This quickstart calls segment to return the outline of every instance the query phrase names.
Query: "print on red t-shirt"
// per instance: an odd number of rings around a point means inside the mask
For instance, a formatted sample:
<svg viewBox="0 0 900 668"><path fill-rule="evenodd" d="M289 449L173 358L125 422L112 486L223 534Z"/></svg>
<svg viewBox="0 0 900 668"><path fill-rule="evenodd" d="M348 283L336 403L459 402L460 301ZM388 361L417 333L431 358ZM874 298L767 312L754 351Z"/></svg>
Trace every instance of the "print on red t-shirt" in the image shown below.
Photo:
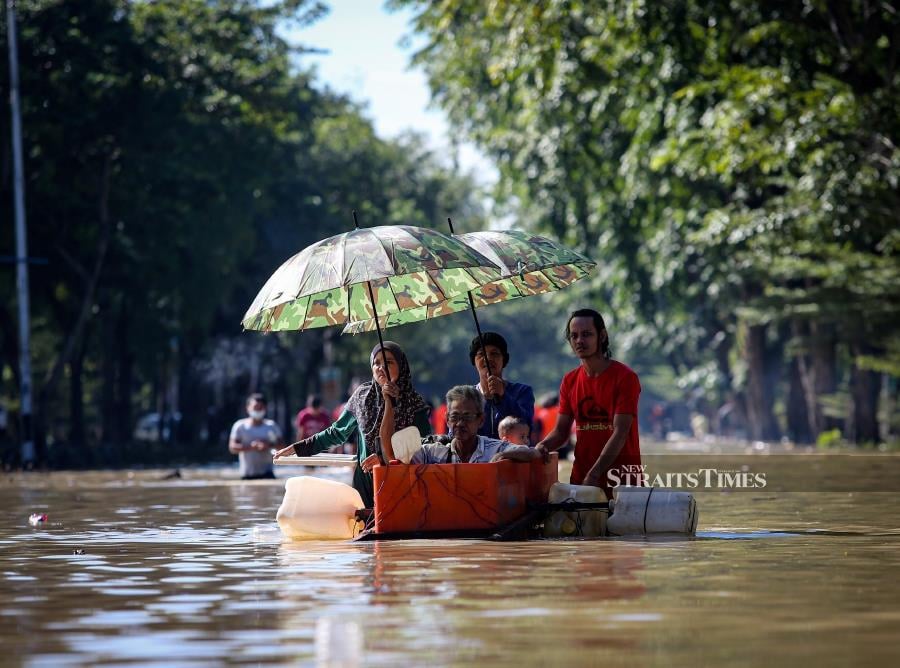
<svg viewBox="0 0 900 668"><path fill-rule="evenodd" d="M634 419L623 447L611 468L617 468L626 465L641 465L637 416L638 400L641 389L638 377L629 367L613 359L605 371L591 378L581 366L567 373L561 382L559 412L574 418L576 427L575 460L570 480L572 484L582 484L586 475L597 460L613 432L613 419L616 414L632 415ZM604 487L608 497L612 497L608 479L603 471Z"/></svg>

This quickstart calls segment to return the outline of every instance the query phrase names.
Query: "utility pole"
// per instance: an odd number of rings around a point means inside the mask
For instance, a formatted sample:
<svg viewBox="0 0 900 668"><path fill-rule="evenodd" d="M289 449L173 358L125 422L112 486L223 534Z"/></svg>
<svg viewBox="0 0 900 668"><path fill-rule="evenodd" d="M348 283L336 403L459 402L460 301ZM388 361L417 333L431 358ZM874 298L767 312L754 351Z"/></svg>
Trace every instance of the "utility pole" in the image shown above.
<svg viewBox="0 0 900 668"><path fill-rule="evenodd" d="M27 244L25 221L24 180L21 122L20 113L15 0L6 0L9 57L11 121L14 168L14 199L16 242L16 267L19 328L20 418L20 436L22 465L27 468L33 465L35 458L35 449L33 435L32 377L30 355L30 321Z"/></svg>

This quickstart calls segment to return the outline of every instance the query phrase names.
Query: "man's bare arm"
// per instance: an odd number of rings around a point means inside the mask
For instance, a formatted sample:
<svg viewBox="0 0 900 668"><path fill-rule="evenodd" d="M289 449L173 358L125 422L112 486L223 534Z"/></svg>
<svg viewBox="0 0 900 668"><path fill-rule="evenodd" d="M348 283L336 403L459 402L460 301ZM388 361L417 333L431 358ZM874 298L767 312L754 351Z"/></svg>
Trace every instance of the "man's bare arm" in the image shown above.
<svg viewBox="0 0 900 668"><path fill-rule="evenodd" d="M527 446L516 446L505 450L495 455L491 460L493 462L504 460L520 462L528 462L542 457L542 452Z"/></svg>
<svg viewBox="0 0 900 668"><path fill-rule="evenodd" d="M556 424L551 432L541 441L535 447L536 450L547 453L555 451L561 447L568 441L574 420L572 416L559 413Z"/></svg>
<svg viewBox="0 0 900 668"><path fill-rule="evenodd" d="M613 433L607 442L598 458L585 477L583 484L598 486L603 484L602 476L608 471L619 455L625 444L631 426L635 418L631 415L621 414L616 414L613 419Z"/></svg>

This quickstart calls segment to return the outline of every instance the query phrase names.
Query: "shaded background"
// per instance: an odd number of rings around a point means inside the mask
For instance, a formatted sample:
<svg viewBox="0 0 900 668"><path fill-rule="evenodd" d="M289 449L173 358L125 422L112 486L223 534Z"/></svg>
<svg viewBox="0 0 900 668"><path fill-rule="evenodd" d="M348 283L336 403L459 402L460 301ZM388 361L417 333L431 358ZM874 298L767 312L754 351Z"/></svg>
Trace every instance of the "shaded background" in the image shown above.
<svg viewBox="0 0 900 668"><path fill-rule="evenodd" d="M264 281L283 260L318 239L348 230L355 207L363 225L414 224L442 229L449 214L458 232L508 225L547 234L583 251L600 264L592 280L551 296L482 309L483 325L508 337L513 358L507 375L548 393L574 363L560 338L566 312L590 304L606 314L615 356L633 366L642 378L642 431L662 436L672 431L805 443L897 443L900 363L900 231L896 223L900 169L897 60L900 19L894 3L650 2L394 2L415 15L416 60L458 136L476 144L497 167L500 177L491 192L416 135L382 139L358 103L320 83L304 58L303 27L320 20L328 8L317 2L127 2L17 2L29 253L48 262L31 268L32 340L39 456L54 467L227 458L226 433L250 391L264 391L285 430L310 391L324 391L333 404L367 371L367 357L375 337L340 337L335 329L272 335L240 332L239 319ZM408 350L418 387L431 398L473 377L466 353L472 320L461 314L387 332ZM15 466L18 387L14 263L0 264L0 434L5 466ZM9 223L0 227L0 255L14 252L9 111L5 106L0 131L0 198ZM8 70L2 67L0 83L7 98Z"/></svg>

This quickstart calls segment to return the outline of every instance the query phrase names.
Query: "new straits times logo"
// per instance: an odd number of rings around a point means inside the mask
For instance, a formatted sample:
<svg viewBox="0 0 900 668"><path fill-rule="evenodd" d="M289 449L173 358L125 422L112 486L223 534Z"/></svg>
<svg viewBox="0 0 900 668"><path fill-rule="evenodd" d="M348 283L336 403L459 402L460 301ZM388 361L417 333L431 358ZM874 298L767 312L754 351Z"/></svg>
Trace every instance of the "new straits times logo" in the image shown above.
<svg viewBox="0 0 900 668"><path fill-rule="evenodd" d="M758 489L765 488L767 484L766 473L749 471L721 470L714 468L700 468L695 471L658 473L654 474L649 473L646 465L626 465L610 469L607 474L611 488L619 485L695 489Z"/></svg>

